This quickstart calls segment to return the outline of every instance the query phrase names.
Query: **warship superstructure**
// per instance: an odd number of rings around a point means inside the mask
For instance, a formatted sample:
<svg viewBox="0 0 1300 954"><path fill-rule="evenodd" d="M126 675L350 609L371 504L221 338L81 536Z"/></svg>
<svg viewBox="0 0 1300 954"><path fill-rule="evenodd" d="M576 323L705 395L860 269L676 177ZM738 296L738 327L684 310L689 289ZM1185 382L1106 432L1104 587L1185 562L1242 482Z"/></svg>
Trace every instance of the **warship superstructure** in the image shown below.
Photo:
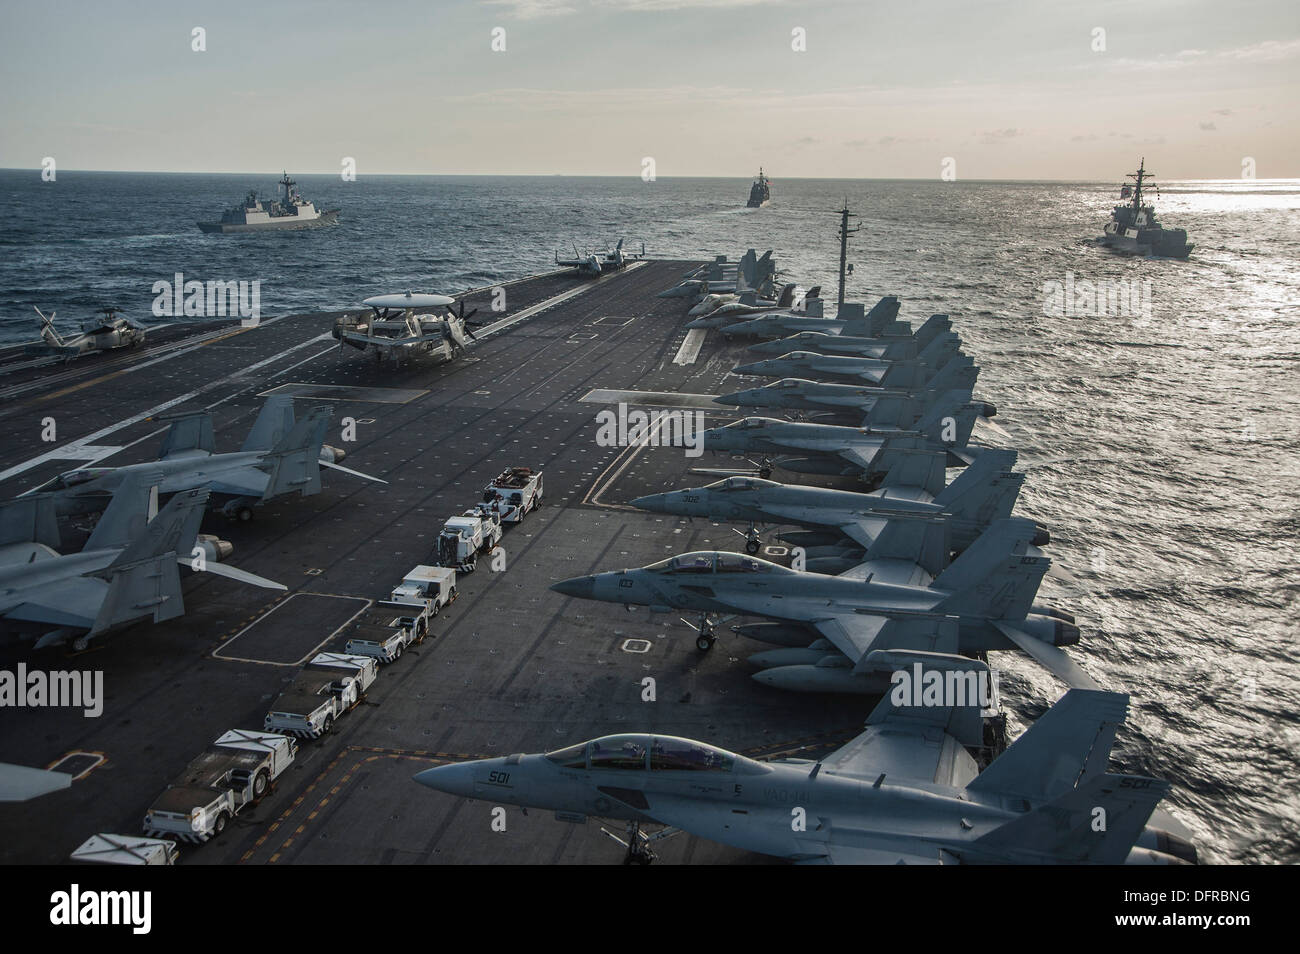
<svg viewBox="0 0 1300 954"><path fill-rule="evenodd" d="M1132 186L1125 184L1121 191L1121 198L1129 201L1115 207L1101 239L1103 245L1125 253L1186 259L1194 246L1187 242L1187 232L1182 229L1166 229L1156 219L1153 204L1143 202L1143 188L1151 174L1145 170L1143 157L1138 171L1127 175L1136 181Z"/></svg>
<svg viewBox="0 0 1300 954"><path fill-rule="evenodd" d="M303 198L296 189L296 182L289 177L286 170L278 184L283 191L273 200L263 201L258 199L256 191L250 191L243 202L225 211L219 222L198 222L198 226L204 233L223 233L257 231L279 229L295 230L337 224L339 210L318 210L312 202Z"/></svg>
<svg viewBox="0 0 1300 954"><path fill-rule="evenodd" d="M770 181L761 168L751 187L751 192L747 204L748 208L759 208L765 206L771 200L770 189Z"/></svg>

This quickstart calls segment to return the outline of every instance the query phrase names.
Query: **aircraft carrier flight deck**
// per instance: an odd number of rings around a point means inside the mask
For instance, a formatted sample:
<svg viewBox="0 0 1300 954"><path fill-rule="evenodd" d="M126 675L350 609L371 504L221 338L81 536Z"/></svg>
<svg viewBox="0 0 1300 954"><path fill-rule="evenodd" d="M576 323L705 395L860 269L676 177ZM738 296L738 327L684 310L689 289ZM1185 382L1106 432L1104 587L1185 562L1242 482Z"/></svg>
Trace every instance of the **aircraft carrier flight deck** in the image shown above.
<svg viewBox="0 0 1300 954"><path fill-rule="evenodd" d="M333 314L265 318L253 329L231 322L178 325L152 333L144 347L42 368L15 351L0 355L0 480L9 498L86 463L121 464L155 459L169 412L210 408L218 451L236 450L268 394L293 394L299 415L323 403L332 409L327 441L346 450L345 465L388 482L378 483L327 470L319 495L277 497L243 523L210 512L202 528L234 543L233 565L287 585L283 594L196 572L184 580L185 616L160 624L140 624L75 654L68 648L2 647L3 666L103 670L105 707L97 719L69 709L8 709L0 760L35 766L74 766L80 775L69 788L32 802L0 805L0 861L57 864L94 832L138 832L147 808L196 754L228 728L260 728L269 706L317 649L332 648L346 623L429 556L444 520L476 504L486 483L509 466L543 469L544 506L503 532L504 567L460 576L458 599L432 621L430 637L384 669L362 703L321 740L303 742L297 758L260 803L236 816L220 839L182 848L181 863L619 863L623 853L593 819L574 825L545 812L505 808L505 831L494 830L491 802L444 796L412 782L412 774L442 762L551 750L617 731L651 731L702 739L750 755L821 753L859 733L872 702L775 691L753 682L745 657L757 647L721 628L717 647L704 654L679 616L572 599L547 589L553 581L699 549L742 549L731 526L641 512L626 505L635 496L710 482L692 467L749 466L722 456L688 457L681 448L597 445L596 414L620 401L648 409L677 392L712 425L740 417L706 398L742 385L723 381L744 350L713 333L686 341L686 300L655 297L697 262L645 261L590 282L551 272L504 285L506 310L493 313L489 288L467 297L478 339L458 361L390 368L342 347L331 335ZM764 859L680 833L656 847L664 863L735 863ZM645 676L656 680L656 702L642 701ZM355 422L355 440L340 438L346 417Z"/></svg>

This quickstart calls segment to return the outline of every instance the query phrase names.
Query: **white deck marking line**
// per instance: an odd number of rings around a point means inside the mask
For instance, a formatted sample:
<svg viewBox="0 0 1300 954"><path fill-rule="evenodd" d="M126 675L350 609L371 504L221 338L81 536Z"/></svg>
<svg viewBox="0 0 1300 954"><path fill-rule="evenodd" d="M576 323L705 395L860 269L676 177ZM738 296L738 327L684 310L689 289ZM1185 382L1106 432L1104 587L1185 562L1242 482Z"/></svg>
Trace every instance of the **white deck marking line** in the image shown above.
<svg viewBox="0 0 1300 954"><path fill-rule="evenodd" d="M221 647L211 653L211 657L225 661L254 663L267 666L286 667L300 667L320 651L332 639L340 633L374 604L374 600L364 597L308 591L297 591L259 615L237 633L222 643ZM337 599L363 602L363 606L336 628L298 660L291 662L280 662L251 658L222 655L224 650L259 623L266 619L297 596L316 596Z"/></svg>
<svg viewBox="0 0 1300 954"><path fill-rule="evenodd" d="M687 365L694 364L697 359L707 332L706 329L690 329L672 363L678 365Z"/></svg>
<svg viewBox="0 0 1300 954"><path fill-rule="evenodd" d="M182 395L67 444L0 472L1 482L48 461L65 459L98 461L122 449L118 447L95 447L94 442L107 435L140 422L172 407L198 396L203 391L197 390ZM288 354L332 336L327 333L294 345L264 360L240 369L224 377L210 382L204 390L242 376L277 360ZM210 408L224 402L227 398L208 407Z"/></svg>
<svg viewBox="0 0 1300 954"><path fill-rule="evenodd" d="M557 305L577 297L606 280L598 277L595 281L586 283L561 294L524 309L518 313L486 326L475 332L475 340L482 340L499 333L516 324ZM644 262L629 263L620 273L613 273L610 277L630 271L641 266Z"/></svg>

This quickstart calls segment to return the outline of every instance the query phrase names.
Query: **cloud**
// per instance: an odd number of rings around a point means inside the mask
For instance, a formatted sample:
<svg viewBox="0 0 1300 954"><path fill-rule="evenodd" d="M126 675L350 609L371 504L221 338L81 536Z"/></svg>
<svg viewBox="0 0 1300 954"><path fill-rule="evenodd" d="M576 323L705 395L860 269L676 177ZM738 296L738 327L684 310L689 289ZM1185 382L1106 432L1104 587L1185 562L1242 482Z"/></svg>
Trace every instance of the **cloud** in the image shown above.
<svg viewBox="0 0 1300 954"><path fill-rule="evenodd" d="M781 0L587 0L584 7L606 9L618 12L652 12L688 9L730 9L772 4ZM574 14L578 12L578 0L484 0L489 6L508 8L509 15L525 20Z"/></svg>
<svg viewBox="0 0 1300 954"><path fill-rule="evenodd" d="M985 144L1000 144L1021 136L1025 134L1023 130L1012 128L1004 128L1006 129L987 131L982 133L980 141Z"/></svg>
<svg viewBox="0 0 1300 954"><path fill-rule="evenodd" d="M523 19L534 19L553 16L561 16L576 13L578 9L566 0L486 0L487 5L508 8L508 15Z"/></svg>
<svg viewBox="0 0 1300 954"><path fill-rule="evenodd" d="M1164 56L1148 59L1119 58L1111 63L1112 68L1143 72L1155 72L1181 69L1195 65L1221 65L1247 63L1271 63L1284 61L1300 56L1300 39L1283 41L1269 40L1210 53L1200 49L1184 49L1173 57Z"/></svg>
<svg viewBox="0 0 1300 954"><path fill-rule="evenodd" d="M1216 124L1212 121L1207 122L1199 122L1199 128L1203 131L1216 131L1217 129Z"/></svg>

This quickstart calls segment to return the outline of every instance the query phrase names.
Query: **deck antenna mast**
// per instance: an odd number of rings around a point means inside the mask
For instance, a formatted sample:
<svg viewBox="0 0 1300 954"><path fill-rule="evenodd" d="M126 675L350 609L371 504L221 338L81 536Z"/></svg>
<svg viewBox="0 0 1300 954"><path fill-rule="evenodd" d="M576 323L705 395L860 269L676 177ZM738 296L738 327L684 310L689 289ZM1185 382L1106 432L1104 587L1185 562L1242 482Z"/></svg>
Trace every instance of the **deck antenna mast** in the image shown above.
<svg viewBox="0 0 1300 954"><path fill-rule="evenodd" d="M859 231L862 226L858 225L850 226L850 218L858 218L850 210L847 204L847 197L845 197L842 208L835 213L841 216L839 228L840 248L839 271L839 282L837 302L837 307L842 309L845 301L846 268L851 269L847 264L847 245L849 236Z"/></svg>

